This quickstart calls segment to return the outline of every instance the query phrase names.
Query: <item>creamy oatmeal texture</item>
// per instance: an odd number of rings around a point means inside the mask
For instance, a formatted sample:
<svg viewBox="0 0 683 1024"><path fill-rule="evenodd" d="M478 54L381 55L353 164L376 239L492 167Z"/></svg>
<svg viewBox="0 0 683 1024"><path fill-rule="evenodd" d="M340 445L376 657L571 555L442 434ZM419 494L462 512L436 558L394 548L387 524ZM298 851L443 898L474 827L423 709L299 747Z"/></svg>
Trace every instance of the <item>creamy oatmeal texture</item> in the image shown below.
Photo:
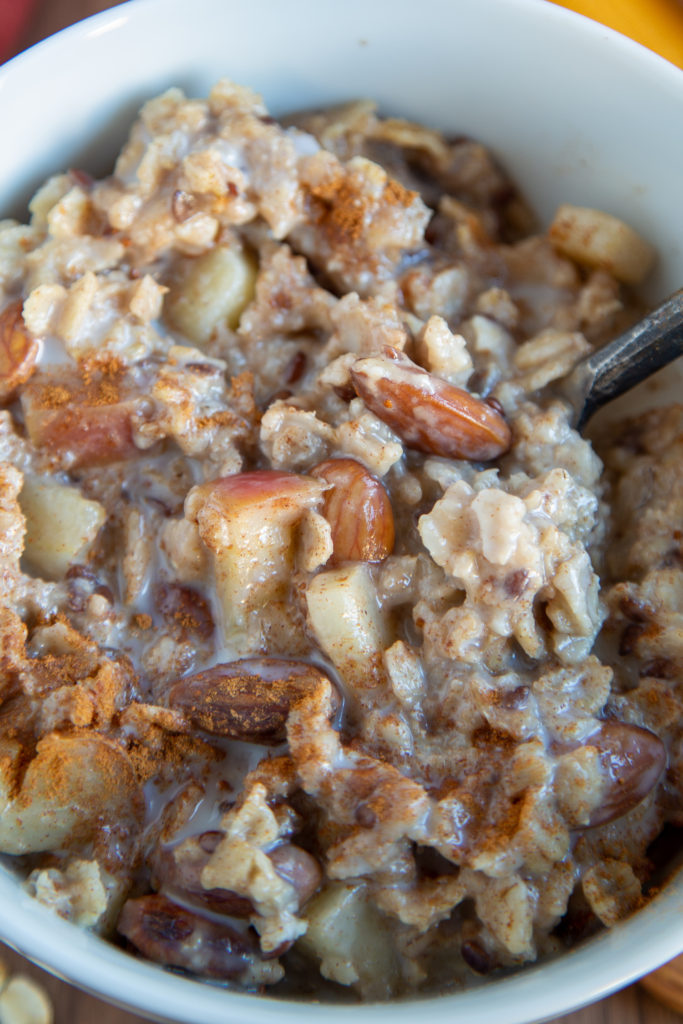
<svg viewBox="0 0 683 1024"><path fill-rule="evenodd" d="M683 701L680 690L682 589L683 411L654 411L615 429L598 453L571 427L571 410L555 388L577 361L640 314L631 290L653 260L649 245L608 214L563 206L548 233L538 233L526 204L480 144L377 114L367 101L277 124L250 91L223 80L203 102L173 89L145 105L111 177L97 183L81 170L55 176L33 197L30 223L0 222L0 471L1 565L0 848L33 895L61 915L163 965L249 989L380 998L451 987L558 952L601 925L613 925L643 903L657 867L652 841L683 824Z"/></svg>

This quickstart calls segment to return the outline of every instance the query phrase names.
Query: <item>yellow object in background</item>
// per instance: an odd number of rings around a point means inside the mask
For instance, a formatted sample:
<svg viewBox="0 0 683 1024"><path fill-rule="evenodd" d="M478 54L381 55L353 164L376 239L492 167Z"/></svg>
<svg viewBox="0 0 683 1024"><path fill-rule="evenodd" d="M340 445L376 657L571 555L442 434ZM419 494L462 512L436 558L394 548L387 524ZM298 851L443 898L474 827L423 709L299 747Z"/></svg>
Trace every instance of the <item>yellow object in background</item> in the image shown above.
<svg viewBox="0 0 683 1024"><path fill-rule="evenodd" d="M656 52L683 69L683 0L554 0L558 5L574 10L635 40Z"/></svg>

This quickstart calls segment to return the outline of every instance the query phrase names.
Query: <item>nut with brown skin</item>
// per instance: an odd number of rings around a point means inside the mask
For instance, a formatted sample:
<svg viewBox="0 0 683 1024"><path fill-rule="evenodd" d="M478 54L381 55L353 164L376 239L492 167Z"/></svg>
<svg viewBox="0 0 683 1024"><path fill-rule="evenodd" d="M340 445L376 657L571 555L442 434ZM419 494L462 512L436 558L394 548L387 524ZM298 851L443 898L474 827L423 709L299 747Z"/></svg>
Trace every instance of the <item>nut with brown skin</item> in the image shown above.
<svg viewBox="0 0 683 1024"><path fill-rule="evenodd" d="M230 917L247 918L253 913L253 907L250 900L231 891L217 888L205 889L201 884L201 874L210 858L213 844L210 839L215 835L219 843L224 833L216 832L191 837L174 846L159 844L150 857L153 889L178 899L185 904L189 903Z"/></svg>
<svg viewBox="0 0 683 1024"><path fill-rule="evenodd" d="M284 843L269 851L268 855L278 873L283 879L294 887L297 893L299 908L303 906L319 887L322 879L322 871L316 859L304 849L294 844Z"/></svg>
<svg viewBox="0 0 683 1024"><path fill-rule="evenodd" d="M222 837L222 833L216 832L191 837L174 846L158 846L151 857L153 888L177 899L184 904L188 903L208 909L215 913L238 918L249 918L255 911L250 899L223 888L205 888L201 882L202 871L209 861L213 850ZM303 906L318 888L322 878L321 868L313 856L297 845L285 842L266 853L278 874L296 890L299 908Z"/></svg>
<svg viewBox="0 0 683 1024"><path fill-rule="evenodd" d="M196 589L176 582L163 582L155 590L155 604L172 636L179 641L186 641L192 638L196 640L208 640L214 632L214 622L208 602Z"/></svg>
<svg viewBox="0 0 683 1024"><path fill-rule="evenodd" d="M325 492L322 513L330 524L333 544L333 553L328 565L336 565L345 561L380 562L393 551L395 536L394 519L390 500L383 486L361 463L349 458L327 460L317 465L311 472L312 476L326 481L331 487Z"/></svg>
<svg viewBox="0 0 683 1024"><path fill-rule="evenodd" d="M327 678L319 669L307 663L274 658L261 657L240 660L215 666L203 672L183 678L170 689L168 699L170 706L185 713L193 725L213 734L249 742L277 744L286 738L286 721L292 705L323 682L328 682ZM338 695L333 686L333 692L338 704Z"/></svg>
<svg viewBox="0 0 683 1024"><path fill-rule="evenodd" d="M617 819L631 810L652 791L666 767L667 757L665 746L657 736L645 728L615 720L604 722L598 730L586 740L586 745L595 747L599 753L599 758L606 780L602 800L590 816L589 827L598 826Z"/></svg>
<svg viewBox="0 0 683 1024"><path fill-rule="evenodd" d="M22 313L22 301L7 306L0 314L0 401L5 402L13 397L18 387L29 379L36 367L39 351L39 343L28 331L24 323Z"/></svg>
<svg viewBox="0 0 683 1024"><path fill-rule="evenodd" d="M156 894L128 900L124 905L117 924L117 931L125 937L146 957L165 966L180 967L202 976L226 979L237 979L247 969L249 956L257 955L256 943L249 933L241 933L225 924L218 924L174 903L161 895Z"/></svg>
<svg viewBox="0 0 683 1024"><path fill-rule="evenodd" d="M502 455L509 449L512 438L508 423L491 405L421 368L402 353L390 346L385 346L383 354L357 360L351 368L351 377L357 393L372 412L394 430L407 447L444 457L489 461Z"/></svg>

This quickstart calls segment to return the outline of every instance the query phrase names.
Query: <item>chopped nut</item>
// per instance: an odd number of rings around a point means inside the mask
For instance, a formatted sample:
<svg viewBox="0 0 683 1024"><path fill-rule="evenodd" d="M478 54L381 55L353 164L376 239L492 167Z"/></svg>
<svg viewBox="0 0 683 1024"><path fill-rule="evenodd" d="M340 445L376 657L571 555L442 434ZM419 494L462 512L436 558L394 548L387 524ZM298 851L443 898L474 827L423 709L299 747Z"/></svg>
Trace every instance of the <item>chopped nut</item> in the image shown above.
<svg viewBox="0 0 683 1024"><path fill-rule="evenodd" d="M466 339L461 335L452 333L444 319L439 316L431 316L421 333L419 349L421 359L432 373L454 385L464 387L473 372L473 363L467 348Z"/></svg>
<svg viewBox="0 0 683 1024"><path fill-rule="evenodd" d="M129 307L131 313L143 323L147 323L158 318L161 314L163 302L163 297L168 290L167 288L158 284L151 275L146 274L132 287Z"/></svg>

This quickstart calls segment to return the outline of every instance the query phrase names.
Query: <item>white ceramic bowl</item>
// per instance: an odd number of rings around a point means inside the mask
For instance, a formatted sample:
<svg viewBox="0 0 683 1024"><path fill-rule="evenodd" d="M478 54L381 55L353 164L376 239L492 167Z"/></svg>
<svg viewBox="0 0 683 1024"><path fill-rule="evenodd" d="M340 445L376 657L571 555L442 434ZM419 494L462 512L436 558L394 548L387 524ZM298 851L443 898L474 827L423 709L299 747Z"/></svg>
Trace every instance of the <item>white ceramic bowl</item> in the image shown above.
<svg viewBox="0 0 683 1024"><path fill-rule="evenodd" d="M544 219L550 217L559 201L598 206L626 219L656 244L661 258L650 296L655 299L683 284L681 189L683 174L683 73L630 41L542 0L350 0L333 4L317 0L134 0L61 33L0 69L0 216L22 212L22 204L46 175L71 166L106 171L141 100L174 83L200 95L222 74L262 91L273 113L363 96L376 97L383 110L480 138L502 158ZM411 1024L417 1014L428 1013L433 1024L459 1019L470 1024L519 1024L553 1018L610 993L668 960L683 949L683 872L633 918L558 959L458 995L389 1005L319 1006L234 994L170 974L140 961L52 916L24 894L9 873L0 871L0 937L42 965L83 988L153 1019L196 1024L301 1024L322 1019L331 1024L389 1024ZM681 376L669 369L663 380L680 395Z"/></svg>

